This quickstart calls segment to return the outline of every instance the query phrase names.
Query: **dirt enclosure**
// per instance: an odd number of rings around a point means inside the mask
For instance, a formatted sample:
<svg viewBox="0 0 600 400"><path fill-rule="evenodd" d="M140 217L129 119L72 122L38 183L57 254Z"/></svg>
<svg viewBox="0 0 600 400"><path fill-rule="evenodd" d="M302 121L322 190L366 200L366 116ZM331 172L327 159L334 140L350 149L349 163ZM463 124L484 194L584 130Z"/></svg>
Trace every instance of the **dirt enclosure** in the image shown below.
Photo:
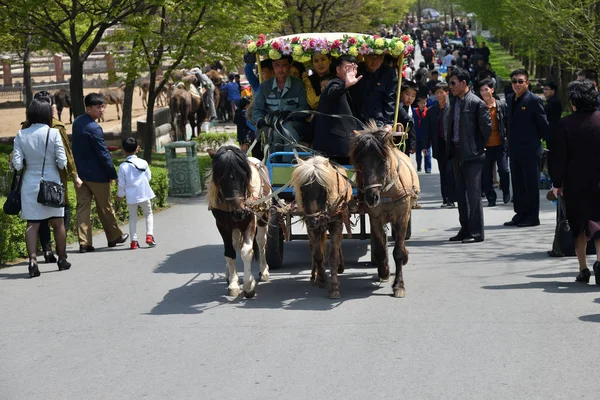
<svg viewBox="0 0 600 400"><path fill-rule="evenodd" d="M0 102L0 137L7 137L16 136L20 127L21 122L25 120L25 107L2 108L2 104ZM105 112L105 122L100 124L105 132L121 132L121 121L117 119L116 105L107 105ZM146 112L142 105L142 99L139 93L139 89L136 87L133 99L132 124L132 130L136 129L136 121L138 117L145 116ZM62 119L66 124L67 133L71 134L71 124L69 124L69 111L66 107L62 113ZM84 93L87 94L98 91L98 89L84 89Z"/></svg>

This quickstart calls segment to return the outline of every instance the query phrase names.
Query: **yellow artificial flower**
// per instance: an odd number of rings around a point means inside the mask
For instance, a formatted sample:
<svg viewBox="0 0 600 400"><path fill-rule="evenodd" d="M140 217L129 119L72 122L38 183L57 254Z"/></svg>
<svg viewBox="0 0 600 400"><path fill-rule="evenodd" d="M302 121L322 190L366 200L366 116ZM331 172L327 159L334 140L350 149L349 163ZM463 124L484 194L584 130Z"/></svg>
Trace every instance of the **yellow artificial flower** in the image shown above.
<svg viewBox="0 0 600 400"><path fill-rule="evenodd" d="M248 42L247 48L248 52L253 53L256 51L256 43L254 42L250 42L249 44Z"/></svg>
<svg viewBox="0 0 600 400"><path fill-rule="evenodd" d="M281 58L281 54L279 51L272 49L269 52L269 58L273 60L277 60Z"/></svg>
<svg viewBox="0 0 600 400"><path fill-rule="evenodd" d="M301 45L293 45L293 55L297 57L302 55L303 53L303 49Z"/></svg>
<svg viewBox="0 0 600 400"><path fill-rule="evenodd" d="M356 46L352 46L348 49L348 53L350 56L354 56L354 57L358 55L358 51Z"/></svg>
<svg viewBox="0 0 600 400"><path fill-rule="evenodd" d="M404 51L405 47L404 43L401 41L397 41L395 45L395 50L401 53Z"/></svg>
<svg viewBox="0 0 600 400"><path fill-rule="evenodd" d="M380 49L375 49L374 52L376 55L380 55L383 54L384 51Z"/></svg>
<svg viewBox="0 0 600 400"><path fill-rule="evenodd" d="M383 47L385 44L385 40L382 38L377 38L375 41L375 46L379 47Z"/></svg>

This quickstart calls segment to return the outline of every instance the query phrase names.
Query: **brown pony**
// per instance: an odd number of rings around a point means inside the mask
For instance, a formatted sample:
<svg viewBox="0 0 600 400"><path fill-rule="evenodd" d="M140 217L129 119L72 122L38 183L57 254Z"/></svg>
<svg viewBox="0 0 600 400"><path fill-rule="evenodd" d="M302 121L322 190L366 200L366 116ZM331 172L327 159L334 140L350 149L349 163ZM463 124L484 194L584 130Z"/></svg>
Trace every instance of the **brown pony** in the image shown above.
<svg viewBox="0 0 600 400"><path fill-rule="evenodd" d="M311 283L318 282L320 286L324 285L326 277L325 269L323 263L326 251L326 235L328 230L330 235L330 242L329 265L331 278L329 285L329 298L340 298L338 274L344 271L344 264L341 246L343 228L349 217L348 203L352 198L352 188L344 168L331 165L327 158L320 156L316 156L305 161L298 159L299 164L292 173L291 183L295 191L295 197L298 209L302 216L307 228L312 254L312 262Z"/></svg>
<svg viewBox="0 0 600 400"><path fill-rule="evenodd" d="M236 250L240 252L244 265L244 276L243 291L245 297L251 298L255 295L256 283L251 272L251 264L254 254L253 243L256 238L260 262L260 281L268 282L270 278L265 252L267 239L268 203L260 207L252 203L270 194L270 184L266 169L260 161L254 158L248 158L239 147L231 145L224 145L215 152L209 152L212 158L212 167L207 178L208 186L207 196L209 208L215 218L217 227L224 243L224 252L226 263L226 275L228 287L228 295L235 296L240 295L240 290L235 263Z"/></svg>
<svg viewBox="0 0 600 400"><path fill-rule="evenodd" d="M377 264L380 281L385 282L389 279L390 273L388 262L387 236L384 230L385 224L391 223L395 241L393 255L396 266L396 271L393 287L393 297L405 297L405 291L402 268L408 261L408 251L405 246L405 239L412 206L417 200L420 189L419 179L410 159L393 145L392 134L370 122L364 130L359 132L355 131L351 147L351 159L356 171L357 176L356 183L366 205L371 224L371 231L374 257Z"/></svg>

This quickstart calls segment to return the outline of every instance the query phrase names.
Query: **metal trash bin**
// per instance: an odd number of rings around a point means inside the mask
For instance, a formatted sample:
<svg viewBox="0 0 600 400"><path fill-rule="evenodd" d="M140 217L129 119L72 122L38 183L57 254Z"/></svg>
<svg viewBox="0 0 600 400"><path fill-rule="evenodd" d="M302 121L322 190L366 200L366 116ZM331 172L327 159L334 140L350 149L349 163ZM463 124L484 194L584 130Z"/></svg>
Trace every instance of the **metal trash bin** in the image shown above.
<svg viewBox="0 0 600 400"><path fill-rule="evenodd" d="M169 196L180 197L193 197L199 195L202 191L201 179L198 166L197 145L196 141L179 141L165 144L166 165L168 171L169 187ZM185 148L185 155L176 151L179 148Z"/></svg>

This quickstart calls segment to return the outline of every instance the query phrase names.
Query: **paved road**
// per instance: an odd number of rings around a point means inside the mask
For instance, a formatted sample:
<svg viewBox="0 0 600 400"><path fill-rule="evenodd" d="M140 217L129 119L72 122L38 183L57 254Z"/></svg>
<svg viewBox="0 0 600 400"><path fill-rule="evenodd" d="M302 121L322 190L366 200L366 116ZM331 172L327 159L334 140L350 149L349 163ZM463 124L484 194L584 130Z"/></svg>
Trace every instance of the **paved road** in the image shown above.
<svg viewBox="0 0 600 400"><path fill-rule="evenodd" d="M347 267L341 278L342 299L329 301L326 290L308 285L310 262L307 242L286 243L285 268L272 273L272 283L259 285L257 298L249 300L227 298L221 242L203 198L180 201L155 217L157 248L132 251L124 247L105 249L106 238L95 236L96 253L78 254L70 247L71 271L57 272L54 265L42 266L42 277L27 280L25 264L0 270L0 399L216 399L231 398L264 399L532 399L597 398L600 387L595 372L600 343L597 339L600 319L600 288L572 283L577 268L575 258L552 260L544 255L552 239L553 219L552 205L543 200L542 226L534 228L506 228L501 225L513 215L509 204L485 209L486 242L477 244L451 244L445 240L457 231L457 210L440 209L438 174L422 175L422 209L414 212L413 238L409 242L410 259L405 271L407 298L392 299L390 283L382 286L374 282L376 271L366 263L370 258L368 243L350 239L342 244Z"/></svg>

